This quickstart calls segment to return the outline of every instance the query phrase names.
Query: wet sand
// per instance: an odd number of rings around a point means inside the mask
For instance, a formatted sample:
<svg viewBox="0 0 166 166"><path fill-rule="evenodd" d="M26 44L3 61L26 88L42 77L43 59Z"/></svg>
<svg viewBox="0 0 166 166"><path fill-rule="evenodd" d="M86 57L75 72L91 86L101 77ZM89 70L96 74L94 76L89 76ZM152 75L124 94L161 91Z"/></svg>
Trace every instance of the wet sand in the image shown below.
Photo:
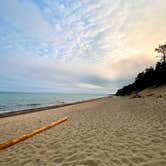
<svg viewBox="0 0 166 166"><path fill-rule="evenodd" d="M51 122L67 116L68 120L61 124L34 136L9 148L0 151L0 166L6 166L10 165L14 166L31 165L66 166L125 166L166 166L166 102L165 98L152 96L148 96L143 98L117 97L104 98L96 100L58 108L50 109L43 111L37 112L2 118L0 120L0 141L1 143L11 138L19 136L34 129L41 127Z"/></svg>

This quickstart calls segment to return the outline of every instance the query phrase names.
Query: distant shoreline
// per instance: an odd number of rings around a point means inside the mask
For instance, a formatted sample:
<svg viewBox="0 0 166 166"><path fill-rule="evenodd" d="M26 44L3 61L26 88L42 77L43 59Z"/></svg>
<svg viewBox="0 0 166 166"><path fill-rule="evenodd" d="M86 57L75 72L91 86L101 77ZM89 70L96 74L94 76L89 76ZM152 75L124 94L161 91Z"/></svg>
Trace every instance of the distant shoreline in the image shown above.
<svg viewBox="0 0 166 166"><path fill-rule="evenodd" d="M67 106L79 104L93 101L99 100L103 98L107 98L111 96L106 96L104 97L100 97L91 99L85 100L74 102L66 103L55 105L48 106L35 108L25 109L17 111L10 112L0 113L0 118L3 118L12 116L16 116L18 115L31 113L36 112L42 111L50 109L54 109Z"/></svg>

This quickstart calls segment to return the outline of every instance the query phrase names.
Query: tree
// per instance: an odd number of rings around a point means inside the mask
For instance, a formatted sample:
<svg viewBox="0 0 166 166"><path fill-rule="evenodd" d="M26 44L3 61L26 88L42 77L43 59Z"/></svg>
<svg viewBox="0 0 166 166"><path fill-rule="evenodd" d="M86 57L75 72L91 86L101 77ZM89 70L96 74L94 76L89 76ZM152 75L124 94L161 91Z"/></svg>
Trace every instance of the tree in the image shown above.
<svg viewBox="0 0 166 166"><path fill-rule="evenodd" d="M160 46L154 50L162 55L160 55L161 57L161 59L164 63L165 65L166 61L166 44L162 45L158 45Z"/></svg>
<svg viewBox="0 0 166 166"><path fill-rule="evenodd" d="M160 63L159 61L154 68L152 67L146 68L145 70L138 74L133 83L126 86L125 86L117 91L116 95L128 95L132 93L134 91L138 92L139 91L151 86L158 86L166 84L166 44L162 45L158 45L160 46L154 50L159 53L160 53L161 59Z"/></svg>

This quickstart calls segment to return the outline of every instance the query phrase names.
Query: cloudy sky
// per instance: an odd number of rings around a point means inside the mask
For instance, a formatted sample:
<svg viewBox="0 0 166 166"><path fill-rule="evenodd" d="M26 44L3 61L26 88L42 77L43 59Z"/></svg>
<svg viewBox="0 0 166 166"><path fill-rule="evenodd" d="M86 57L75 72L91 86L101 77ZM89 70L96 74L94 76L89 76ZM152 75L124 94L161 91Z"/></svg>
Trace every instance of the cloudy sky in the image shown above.
<svg viewBox="0 0 166 166"><path fill-rule="evenodd" d="M0 91L37 91L60 92L75 92L114 93L118 88L131 82L137 73L147 67L154 64L156 60L154 50L155 47L166 42L166 0L78 0L0 0Z"/></svg>

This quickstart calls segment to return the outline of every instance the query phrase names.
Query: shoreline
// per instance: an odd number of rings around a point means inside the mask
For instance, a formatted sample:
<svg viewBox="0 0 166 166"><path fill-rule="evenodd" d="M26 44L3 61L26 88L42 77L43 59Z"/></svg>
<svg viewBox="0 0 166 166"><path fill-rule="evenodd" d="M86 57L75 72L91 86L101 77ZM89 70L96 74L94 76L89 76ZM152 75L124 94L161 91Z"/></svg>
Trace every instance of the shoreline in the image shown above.
<svg viewBox="0 0 166 166"><path fill-rule="evenodd" d="M79 101L74 102L66 103L55 105L48 106L35 108L26 109L10 112L0 113L0 118L2 118L14 116L25 114L36 112L44 111L46 110L59 108L73 105L77 105L78 104L90 102L98 100L105 98L112 97L110 96L106 96L102 97L90 99Z"/></svg>
<svg viewBox="0 0 166 166"><path fill-rule="evenodd" d="M6 142L8 140L12 139L39 128L64 117L68 117L67 121L55 127L53 127L32 137L1 151L0 165L4 166L9 165L52 165L67 166L90 165L100 166L109 165L119 166L120 165L127 165L136 166L134 165L147 166L157 165L166 166L166 129L166 104L164 98L151 97L147 97L141 98L119 97L106 97L66 104L69 106L59 106L54 109L44 109L45 111L29 113L0 119L0 132L2 136L0 138L0 143Z"/></svg>

